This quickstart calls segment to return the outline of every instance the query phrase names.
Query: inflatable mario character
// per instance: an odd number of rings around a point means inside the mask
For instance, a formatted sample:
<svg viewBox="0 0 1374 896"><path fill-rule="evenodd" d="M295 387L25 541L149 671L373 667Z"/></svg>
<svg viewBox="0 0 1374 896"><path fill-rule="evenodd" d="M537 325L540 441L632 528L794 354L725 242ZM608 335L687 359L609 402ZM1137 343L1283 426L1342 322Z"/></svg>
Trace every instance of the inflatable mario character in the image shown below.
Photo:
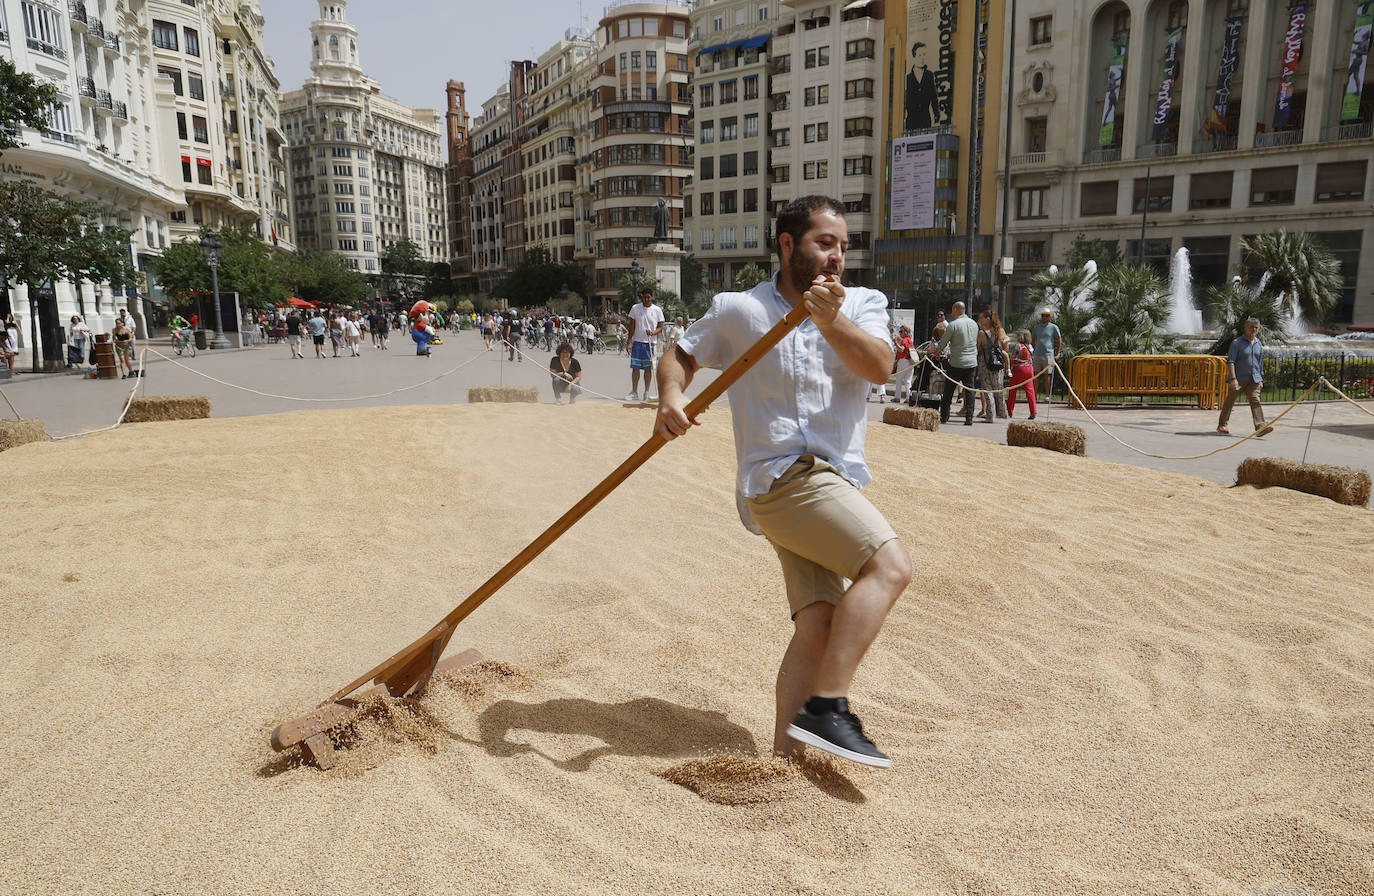
<svg viewBox="0 0 1374 896"><path fill-rule="evenodd" d="M432 306L427 302L422 300L415 303L410 311L411 325L411 335L417 346L417 355L430 356L430 343L437 342L437 332L429 321L429 316Z"/></svg>

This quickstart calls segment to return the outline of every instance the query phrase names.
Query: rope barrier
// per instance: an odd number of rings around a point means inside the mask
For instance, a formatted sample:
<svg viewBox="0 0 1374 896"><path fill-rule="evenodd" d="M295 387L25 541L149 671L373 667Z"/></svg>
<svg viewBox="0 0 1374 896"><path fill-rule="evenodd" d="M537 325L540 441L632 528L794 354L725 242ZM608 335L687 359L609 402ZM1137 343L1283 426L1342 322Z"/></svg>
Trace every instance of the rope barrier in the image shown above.
<svg viewBox="0 0 1374 896"><path fill-rule="evenodd" d="M131 387L122 409L116 421L112 425L93 430L70 434L58 437L50 437L50 441L57 442L86 436L92 434L112 430L116 428L122 424L129 408L139 388L144 381L143 371L146 360L147 348L139 357L139 366L137 380L133 387Z"/></svg>
<svg viewBox="0 0 1374 896"><path fill-rule="evenodd" d="M1371 411L1360 403L1347 395L1334 385L1332 384L1323 376L1318 380L1342 399L1370 417L1374 417L1374 411Z"/></svg>

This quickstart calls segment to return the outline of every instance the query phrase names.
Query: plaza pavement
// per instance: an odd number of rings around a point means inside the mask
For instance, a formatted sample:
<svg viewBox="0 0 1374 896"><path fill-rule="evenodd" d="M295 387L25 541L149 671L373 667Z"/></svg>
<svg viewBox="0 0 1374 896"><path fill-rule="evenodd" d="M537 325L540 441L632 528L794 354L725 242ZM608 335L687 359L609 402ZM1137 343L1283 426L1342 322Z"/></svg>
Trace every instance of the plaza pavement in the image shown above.
<svg viewBox="0 0 1374 896"><path fill-rule="evenodd" d="M373 406L442 405L465 402L470 386L535 386L550 414L576 411L554 406L545 353L540 351L520 362L507 361L505 352L485 351L479 333L444 334L444 345L435 347L429 358L415 356L413 342L403 334L391 338L391 349L383 353L364 342L361 357L315 359L308 343L306 359L294 360L285 344L201 352L193 359L176 359L188 369L149 354L141 395L209 395L216 418L307 410ZM1104 408L1091 412L1116 438L1160 458L1146 457L1118 444L1080 410L1042 404L1037 419L1080 425L1086 432L1088 457L1195 476L1226 484L1234 483L1236 467L1245 456L1270 456L1367 469L1374 475L1374 417L1340 401L1318 403L1299 406L1279 422L1274 433L1205 459L1170 459L1202 454L1239 441L1250 432L1248 408L1241 403L1232 415L1230 437L1215 434L1217 412L1184 407ZM50 435L59 436L106 427L114 422L135 380L89 380L77 375L23 373L0 384L23 417L42 419ZM587 403L618 403L630 389L628 357L613 352L589 356L580 353ZM1006 420L964 427L958 415L942 432L1005 443ZM405 392L353 401L296 401L257 394L262 392L313 399L356 398L414 386ZM166 335L139 343L172 356ZM887 406L872 400L867 407L876 424ZM701 371L692 391L714 379L715 371ZM1271 422L1288 404L1268 404L1265 411ZM467 366L434 382L425 382L463 363ZM190 371L197 371L242 388L215 383ZM725 426L728 420L723 406L714 412ZM1018 418L1025 419L1026 407L1018 404ZM646 438L652 418L645 412ZM1374 401L1361 406L1374 413Z"/></svg>

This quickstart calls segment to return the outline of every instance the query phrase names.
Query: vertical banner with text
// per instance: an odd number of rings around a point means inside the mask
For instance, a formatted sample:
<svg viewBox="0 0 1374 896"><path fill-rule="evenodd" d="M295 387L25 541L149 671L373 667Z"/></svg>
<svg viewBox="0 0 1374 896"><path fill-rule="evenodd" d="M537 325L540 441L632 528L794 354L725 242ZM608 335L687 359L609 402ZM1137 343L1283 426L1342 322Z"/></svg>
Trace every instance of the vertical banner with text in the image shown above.
<svg viewBox="0 0 1374 896"><path fill-rule="evenodd" d="M1374 35L1374 0L1362 0L1355 9L1355 21L1351 50L1341 111L1341 122L1356 121L1360 115L1360 108L1367 62L1371 49L1371 39Z"/></svg>
<svg viewBox="0 0 1374 896"><path fill-rule="evenodd" d="M1298 64L1301 54L1307 12L1306 0L1294 0L1289 9L1289 22L1283 46L1283 56L1273 118L1273 130L1280 130L1288 127L1291 121L1292 101Z"/></svg>
<svg viewBox="0 0 1374 896"><path fill-rule="evenodd" d="M1157 142L1167 142L1170 138L1169 118L1173 109L1173 96L1179 68L1181 44L1184 31L1183 27L1178 27L1169 33L1165 45L1160 86L1158 91L1155 115L1153 121L1152 139Z"/></svg>
<svg viewBox="0 0 1374 896"><path fill-rule="evenodd" d="M899 138L892 142L892 162L891 193L889 200L890 230L929 229L935 227L935 192L937 165L936 139L932 136Z"/></svg>
<svg viewBox="0 0 1374 896"><path fill-rule="evenodd" d="M1244 22L1244 16L1233 16L1226 19L1216 87L1212 104L1208 111L1208 119L1204 129L1215 136L1226 136L1228 132L1227 119L1230 105L1229 101L1235 73L1238 67L1240 38Z"/></svg>

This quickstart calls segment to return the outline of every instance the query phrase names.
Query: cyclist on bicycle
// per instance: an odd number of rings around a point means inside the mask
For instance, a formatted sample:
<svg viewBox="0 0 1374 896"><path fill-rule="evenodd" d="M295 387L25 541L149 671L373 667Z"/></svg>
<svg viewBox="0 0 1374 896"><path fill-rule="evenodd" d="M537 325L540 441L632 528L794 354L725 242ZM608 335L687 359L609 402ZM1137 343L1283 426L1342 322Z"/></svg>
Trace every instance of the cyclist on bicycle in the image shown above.
<svg viewBox="0 0 1374 896"><path fill-rule="evenodd" d="M168 326L171 331L174 346L178 346L182 344L184 340L191 338L190 325L180 314L176 314L169 322Z"/></svg>

